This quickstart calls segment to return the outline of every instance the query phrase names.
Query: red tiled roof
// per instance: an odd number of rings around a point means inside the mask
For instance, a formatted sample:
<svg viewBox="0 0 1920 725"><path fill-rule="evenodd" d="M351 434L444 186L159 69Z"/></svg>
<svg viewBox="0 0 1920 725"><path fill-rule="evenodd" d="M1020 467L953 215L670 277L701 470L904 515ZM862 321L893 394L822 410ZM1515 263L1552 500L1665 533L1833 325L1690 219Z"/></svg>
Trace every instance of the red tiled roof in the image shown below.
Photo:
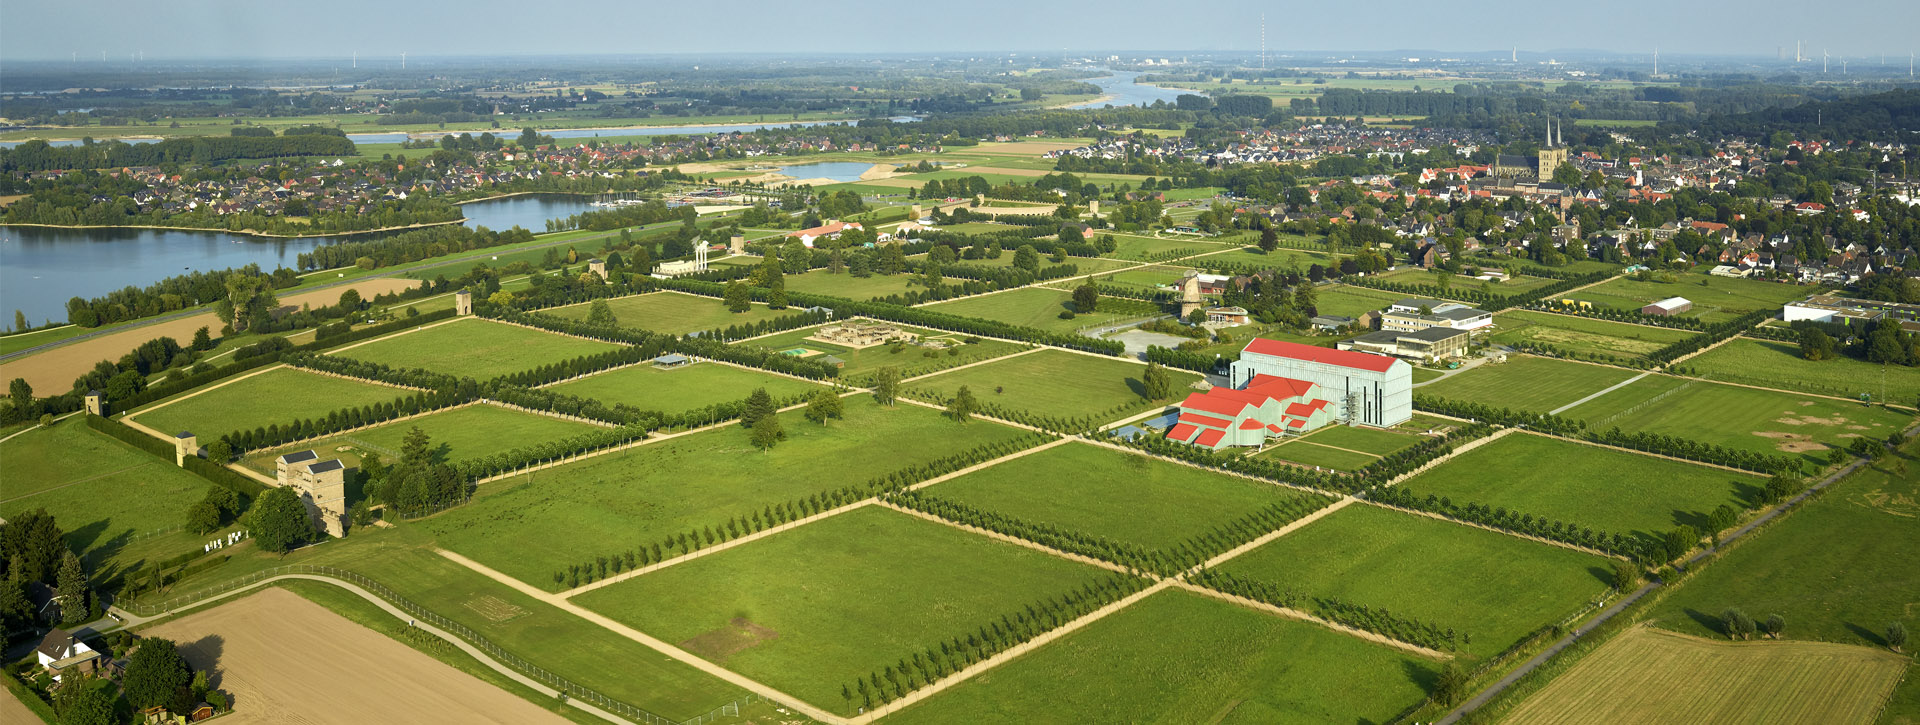
<svg viewBox="0 0 1920 725"><path fill-rule="evenodd" d="M1174 426L1169 433L1169 437L1184 442L1189 442L1194 432L1198 430L1195 426L1189 424L1181 423Z"/></svg>
<svg viewBox="0 0 1920 725"><path fill-rule="evenodd" d="M1297 402L1288 406L1284 412L1289 416L1301 417L1303 418L1311 415L1318 410L1318 407L1301 402Z"/></svg>
<svg viewBox="0 0 1920 725"><path fill-rule="evenodd" d="M1243 390L1258 393L1279 399L1303 396L1309 393L1316 385L1311 382L1257 373Z"/></svg>
<svg viewBox="0 0 1920 725"><path fill-rule="evenodd" d="M1178 417L1178 422L1213 428L1224 428L1232 424L1232 420L1217 418L1191 413L1185 413Z"/></svg>
<svg viewBox="0 0 1920 725"><path fill-rule="evenodd" d="M1306 421L1301 419L1292 419L1287 421L1288 427L1295 428L1300 428L1306 426Z"/></svg>
<svg viewBox="0 0 1920 725"><path fill-rule="evenodd" d="M1220 439L1224 436L1224 431L1215 429L1209 429L1202 432L1194 442L1201 446L1207 447L1211 447L1218 443Z"/></svg>
<svg viewBox="0 0 1920 725"><path fill-rule="evenodd" d="M1239 428L1243 430L1256 430L1265 427L1259 420L1251 418L1245 420L1240 424Z"/></svg>
<svg viewBox="0 0 1920 725"><path fill-rule="evenodd" d="M1386 372L1397 360L1391 357L1353 351L1345 351L1256 337L1249 342L1243 351L1260 354L1378 372Z"/></svg>
<svg viewBox="0 0 1920 725"><path fill-rule="evenodd" d="M1216 388L1206 393L1191 393L1179 406L1184 409L1193 409L1232 417L1236 417L1247 405L1246 401L1240 399L1217 394L1225 388Z"/></svg>

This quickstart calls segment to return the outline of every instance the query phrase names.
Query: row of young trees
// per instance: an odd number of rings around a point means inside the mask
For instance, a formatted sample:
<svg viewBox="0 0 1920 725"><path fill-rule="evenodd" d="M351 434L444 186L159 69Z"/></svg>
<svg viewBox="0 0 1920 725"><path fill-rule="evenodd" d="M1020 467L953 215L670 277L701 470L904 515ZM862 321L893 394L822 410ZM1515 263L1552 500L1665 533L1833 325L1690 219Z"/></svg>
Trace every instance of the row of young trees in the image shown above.
<svg viewBox="0 0 1920 725"><path fill-rule="evenodd" d="M321 417L296 419L284 425L278 423L224 434L208 448L211 456L217 451L226 455L215 455L216 460L223 462L229 457L251 451L269 449L295 442L441 409L468 402L473 399L451 388L401 396L391 401L335 410Z"/></svg>
<svg viewBox="0 0 1920 725"><path fill-rule="evenodd" d="M1578 303L1555 299L1544 299L1524 305L1526 309L1642 325L1697 331L1705 329L1708 325L1699 318L1682 316L1653 315L1634 310L1597 306L1589 306Z"/></svg>
<svg viewBox="0 0 1920 725"><path fill-rule="evenodd" d="M1194 584L1225 593L1275 606L1304 611L1326 620L1381 635L1399 641L1439 651L1454 651L1473 642L1471 634L1457 631L1453 628L1395 614L1385 608L1349 602L1334 597L1304 596L1282 586L1235 576L1209 567L1194 573L1189 579Z"/></svg>
<svg viewBox="0 0 1920 725"><path fill-rule="evenodd" d="M1615 532L1601 531L1572 522L1562 521L1502 507L1493 507L1471 502L1457 504L1450 498L1430 494L1422 496L1404 485L1389 487L1377 487L1369 491L1368 499L1387 505L1441 515L1446 517L1548 539L1644 561L1656 559L1647 539Z"/></svg>
<svg viewBox="0 0 1920 725"><path fill-rule="evenodd" d="M1157 455L1187 462L1201 467L1218 469L1288 485L1321 491L1353 493L1365 488L1363 480L1356 474L1333 471L1317 471L1266 459L1251 458L1238 451L1213 451L1157 436L1138 436L1131 441L1112 437L1113 442Z"/></svg>
<svg viewBox="0 0 1920 725"><path fill-rule="evenodd" d="M469 397L479 389L474 381L439 372L416 368L396 368L380 363L313 352L300 351L281 354L280 363L313 371L373 381L420 390L455 390L464 392Z"/></svg>
<svg viewBox="0 0 1920 725"><path fill-rule="evenodd" d="M1751 311L1731 320L1712 324L1705 327L1701 334L1682 339L1659 349L1646 353L1646 357L1658 363L1670 363L1676 359L1706 348L1751 329L1774 317L1775 312L1763 309Z"/></svg>
<svg viewBox="0 0 1920 725"><path fill-rule="evenodd" d="M1357 286L1399 293L1468 302L1486 310L1494 312L1551 298L1577 287L1602 281L1611 277L1611 272L1598 271L1569 277L1535 289L1506 294L1502 294L1469 287L1454 287L1450 285L1402 283L1366 276L1350 276L1343 278L1343 282Z"/></svg>
<svg viewBox="0 0 1920 725"><path fill-rule="evenodd" d="M1680 437L1640 431L1623 431L1616 427L1603 431L1587 430L1585 422L1546 413L1520 411L1467 401L1458 401L1417 394L1413 398L1414 407L1418 410L1500 426L1513 427L1628 449L1766 474L1800 471L1803 464L1797 457L1730 448Z"/></svg>

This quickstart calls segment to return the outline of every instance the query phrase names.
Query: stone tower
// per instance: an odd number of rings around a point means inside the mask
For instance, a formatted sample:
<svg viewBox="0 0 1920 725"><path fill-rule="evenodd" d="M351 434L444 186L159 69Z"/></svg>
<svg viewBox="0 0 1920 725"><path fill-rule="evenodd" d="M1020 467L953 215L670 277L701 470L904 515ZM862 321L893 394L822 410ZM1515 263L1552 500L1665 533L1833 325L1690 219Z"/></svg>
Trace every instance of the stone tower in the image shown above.
<svg viewBox="0 0 1920 725"><path fill-rule="evenodd" d="M731 236L729 243L729 254L736 255L742 255L746 254L746 240L743 234L736 234Z"/></svg>
<svg viewBox="0 0 1920 725"><path fill-rule="evenodd" d="M595 258L588 261L588 272L600 278L603 283L607 281L606 263L605 260Z"/></svg>
<svg viewBox="0 0 1920 725"><path fill-rule="evenodd" d="M1100 201L1096 199L1089 201L1089 214L1093 216L1098 216L1100 212Z"/></svg>
<svg viewBox="0 0 1920 725"><path fill-rule="evenodd" d="M1568 150L1564 145L1563 136L1556 137L1555 129L1557 125L1549 121L1546 143L1538 153L1538 180L1542 182L1550 181L1558 168L1566 164L1568 160Z"/></svg>
<svg viewBox="0 0 1920 725"><path fill-rule="evenodd" d="M84 398L85 410L89 415L106 416L106 400L104 392L99 390L91 390Z"/></svg>
<svg viewBox="0 0 1920 725"><path fill-rule="evenodd" d="M455 300L456 314L460 316L472 315L473 311L472 296L469 290L461 289L454 294Z"/></svg>
<svg viewBox="0 0 1920 725"><path fill-rule="evenodd" d="M1200 283L1197 272L1190 272L1179 282L1180 292L1180 318L1184 322L1192 312L1204 308L1204 299L1200 290Z"/></svg>
<svg viewBox="0 0 1920 725"><path fill-rule="evenodd" d="M176 435L175 443L176 461L177 466L184 467L184 461L189 457L197 457L199 449L196 436L192 432L183 431Z"/></svg>
<svg viewBox="0 0 1920 725"><path fill-rule="evenodd" d="M340 537L345 535L346 511L345 483L350 470L338 459L320 460L318 454L311 450L304 450L276 457L276 477L278 486L292 488L300 497L316 527L327 532L329 536Z"/></svg>

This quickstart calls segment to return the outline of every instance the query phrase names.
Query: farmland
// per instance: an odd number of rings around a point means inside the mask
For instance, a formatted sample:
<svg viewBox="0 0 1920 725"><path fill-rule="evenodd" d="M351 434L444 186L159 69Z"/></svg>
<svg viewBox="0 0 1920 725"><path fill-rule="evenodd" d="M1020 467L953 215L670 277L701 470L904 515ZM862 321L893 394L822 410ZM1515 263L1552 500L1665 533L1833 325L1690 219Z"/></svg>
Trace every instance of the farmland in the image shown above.
<svg viewBox="0 0 1920 725"><path fill-rule="evenodd" d="M840 376L850 378L871 373L885 367L901 368L904 377L909 377L924 369L944 368L1012 354L1026 348L1023 344L988 338L980 338L953 333L894 325L896 329L927 339L936 339L957 344L938 351L906 344L873 346L859 349L806 339L818 334L820 327L811 327L753 339L737 344L758 346L781 351L799 348L814 350L846 360Z"/></svg>
<svg viewBox="0 0 1920 725"><path fill-rule="evenodd" d="M969 387L980 403L1049 416L1074 417L1144 409L1152 404L1143 397L1145 389L1141 379L1147 366L1122 360L1055 350L1045 350L916 380L913 386L944 398L955 394L961 386ZM1183 395L1187 385L1199 377L1182 371L1169 370L1176 395Z"/></svg>
<svg viewBox="0 0 1920 725"><path fill-rule="evenodd" d="M342 409L389 402L414 392L404 389L318 374L290 367L279 367L230 381L226 384L204 389L190 396L177 398L136 411L134 421L166 433L192 431L203 441L211 442L230 432L286 423Z"/></svg>
<svg viewBox="0 0 1920 725"><path fill-rule="evenodd" d="M388 462L398 460L407 435L416 428L429 436L431 456L452 463L485 457L506 447L531 447L595 430L599 426L486 404L477 404L431 413L412 419L316 440L281 449L253 452L243 459L242 465L271 476L276 470L275 457L288 451L314 449L356 467L369 454L376 454Z"/></svg>
<svg viewBox="0 0 1920 725"><path fill-rule="evenodd" d="M1681 315L1712 322L1725 321L1754 310L1779 308L1782 304L1803 298L1817 291L1813 288L1741 278L1716 277L1702 272L1664 273L1654 279L1643 281L1630 277L1620 277L1566 296L1571 299L1591 302L1598 306L1626 310L1637 310L1651 302L1673 297L1681 297L1693 302L1693 309Z"/></svg>
<svg viewBox="0 0 1920 725"><path fill-rule="evenodd" d="M1545 345L1586 357L1629 359L1642 357L1646 354L1697 334L1689 331L1529 311L1509 311L1494 316L1495 331L1487 338L1490 342L1507 345L1526 343Z"/></svg>
<svg viewBox="0 0 1920 725"><path fill-rule="evenodd" d="M932 306L927 309L945 313L993 320L1066 334L1076 333L1085 327L1101 325L1113 321L1155 316L1135 311L1113 311L1103 308L1091 314L1062 319L1059 314L1072 311L1072 297L1068 291L1034 287L1005 292L965 298Z"/></svg>
<svg viewBox="0 0 1920 725"><path fill-rule="evenodd" d="M712 362L702 362L674 369L663 369L645 364L623 368L553 385L546 388L558 393L669 413L679 413L721 403L735 402L745 398L756 388L765 388L777 401L808 394L823 386L801 380Z"/></svg>
<svg viewBox="0 0 1920 725"><path fill-rule="evenodd" d="M1650 376L1569 410L1564 414L1586 421L1590 428L1601 430L1613 427L1684 437L1725 446L1767 453L1798 453L1814 463L1824 463L1831 448L1843 448L1857 437L1882 440L1911 423L1911 417L1882 407L1664 376Z"/></svg>
<svg viewBox="0 0 1920 725"><path fill-rule="evenodd" d="M486 320L462 319L453 322L420 328L337 350L332 354L399 368L417 368L480 380L488 379L578 357L613 350L614 345Z"/></svg>
<svg viewBox="0 0 1920 725"><path fill-rule="evenodd" d="M1531 412L1549 412L1630 379L1636 373L1611 367L1529 356L1510 356L1506 363L1485 364L1418 389L1419 394Z"/></svg>

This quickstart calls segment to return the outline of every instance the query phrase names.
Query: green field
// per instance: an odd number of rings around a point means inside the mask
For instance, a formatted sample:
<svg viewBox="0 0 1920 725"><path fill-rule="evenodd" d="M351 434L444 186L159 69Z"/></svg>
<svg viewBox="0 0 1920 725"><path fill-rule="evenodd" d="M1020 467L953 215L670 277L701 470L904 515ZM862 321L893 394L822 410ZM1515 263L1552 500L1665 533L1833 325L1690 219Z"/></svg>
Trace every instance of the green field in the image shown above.
<svg viewBox="0 0 1920 725"><path fill-rule="evenodd" d="M857 349L805 339L817 334L820 328L813 327L781 333L741 343L777 350L800 348L815 350L838 357L847 362L841 369L841 377L849 377L870 373L884 367L899 367L905 377L911 377L918 370L949 367L1011 354L1027 347L1023 344L988 338L973 338L977 342L965 343L971 337L954 333L894 325L898 329L929 339L941 339L961 343L938 351L913 345L882 345Z"/></svg>
<svg viewBox="0 0 1920 725"><path fill-rule="evenodd" d="M1357 317L1368 312L1383 310L1399 299L1404 299L1405 295L1367 288L1347 285L1332 285L1315 289L1316 310L1319 314Z"/></svg>
<svg viewBox="0 0 1920 725"><path fill-rule="evenodd" d="M1132 311L1118 312L1103 309L1089 315L1080 315L1070 319L1059 319L1059 313L1072 310L1071 293L1062 290L1030 287L1003 292L968 297L929 306L925 309L943 313L993 320L1066 334L1076 333L1084 327L1149 316Z"/></svg>
<svg viewBox="0 0 1920 725"><path fill-rule="evenodd" d="M1420 388L1419 393L1452 400L1473 402L1531 412L1548 412L1632 378L1636 373L1611 367L1523 355L1511 355L1505 363L1487 363Z"/></svg>
<svg viewBox="0 0 1920 725"><path fill-rule="evenodd" d="M1912 416L1881 407L1658 375L1648 377L1567 411L1564 415L1586 421L1591 429L1617 428L1677 436L1724 446L1767 453L1800 453L1811 462L1824 464L1829 447L1845 447L1855 436L1881 440L1913 423Z"/></svg>
<svg viewBox="0 0 1920 725"><path fill-rule="evenodd" d="M1104 576L1105 571L890 510L870 506L581 595L574 601L830 711L847 712L842 686L953 637Z"/></svg>
<svg viewBox="0 0 1920 725"><path fill-rule="evenodd" d="M324 415L335 410L389 402L401 397L413 395L415 391L318 374L291 367L280 367L232 381L216 388L199 388L188 397L181 397L134 414L133 420L167 434L191 430L203 443L210 443L228 433Z"/></svg>
<svg viewBox="0 0 1920 725"><path fill-rule="evenodd" d="M1133 362L1052 349L1048 349L929 377L912 383L913 388L929 391L944 397L956 394L959 387L968 386L979 402L1053 417L1074 417L1144 410L1154 404L1143 397L1144 385L1140 380L1147 366ZM1176 399L1184 396L1197 375L1179 370L1169 370Z"/></svg>
<svg viewBox="0 0 1920 725"><path fill-rule="evenodd" d="M1785 303L1801 299L1816 292L1819 288L1740 278L1715 277L1704 272L1672 274L1672 282L1652 281L1642 282L1626 277L1619 277L1564 297L1587 301L1603 307L1636 311L1651 302L1672 297L1683 297L1693 303L1693 308L1681 316L1695 317L1710 322L1729 320L1747 312L1763 309L1776 310Z"/></svg>
<svg viewBox="0 0 1920 725"><path fill-rule="evenodd" d="M890 275L876 274L863 278L845 274L830 274L823 270L814 270L802 275L788 275L783 278L787 291L832 296L856 300L868 300L906 293L918 288L912 282L915 276L906 274Z"/></svg>
<svg viewBox="0 0 1920 725"><path fill-rule="evenodd" d="M1379 457L1315 444L1306 440L1291 440L1268 448L1256 455L1260 458L1285 462L1307 467L1347 471L1354 471L1376 462Z"/></svg>
<svg viewBox="0 0 1920 725"><path fill-rule="evenodd" d="M846 400L846 417L824 426L807 421L798 410L781 415L788 439L766 453L753 448L746 431L737 426L688 435L596 457L481 487L472 503L428 520L444 546L540 587L557 587L552 575L573 563L663 541L664 537L761 511L765 507L845 486L991 442L1013 439L1017 430L984 421L956 425L936 412L904 403L887 409L862 396Z"/></svg>
<svg viewBox="0 0 1920 725"><path fill-rule="evenodd" d="M1043 524L1157 550L1169 549L1228 521L1239 519L1265 508L1300 496L1280 487L1084 443L1072 443L1018 458L924 489L930 495L1032 523Z"/></svg>
<svg viewBox="0 0 1920 725"><path fill-rule="evenodd" d="M1368 505L1350 506L1229 561L1220 570L1246 579L1274 583L1306 597L1333 597L1351 603L1364 604L1461 632L1472 639L1460 649L1478 658L1494 656L1533 632L1573 614L1606 589L1612 563L1604 558L1449 522Z"/></svg>
<svg viewBox="0 0 1920 725"><path fill-rule="evenodd" d="M716 362L699 362L674 369L660 369L648 364L640 364L547 387L554 392L602 401L611 404L625 404L639 409L678 413L745 399L757 388L764 388L777 400L808 394L825 386L783 376L736 367Z"/></svg>
<svg viewBox="0 0 1920 725"><path fill-rule="evenodd" d="M1282 247L1271 253L1264 253L1256 247L1242 247L1231 251L1208 255L1186 262L1195 265L1221 263L1259 268L1285 269L1292 266L1304 273L1314 264L1325 266L1338 263L1332 255L1321 251L1312 251ZM1282 238L1291 238L1286 234Z"/></svg>
<svg viewBox="0 0 1920 725"><path fill-rule="evenodd" d="M1400 431L1345 425L1329 425L1309 434L1306 439L1310 442L1385 456L1415 445L1424 439L1420 436Z"/></svg>
<svg viewBox="0 0 1920 725"><path fill-rule="evenodd" d="M337 356L384 364L396 368L420 368L482 381L544 365L616 349L616 345L475 318L469 318L377 339L373 342L336 351Z"/></svg>
<svg viewBox="0 0 1920 725"><path fill-rule="evenodd" d="M1523 342L1551 345L1555 348L1585 355L1599 355L1623 358L1639 358L1648 353L1697 334L1689 331L1530 311L1519 310L1496 314L1494 332L1487 339L1493 343L1511 345Z"/></svg>
<svg viewBox="0 0 1920 725"><path fill-rule="evenodd" d="M1164 265L1156 265L1148 267L1099 276L1093 281L1105 285L1114 285L1143 290L1162 289L1175 284L1189 272L1194 271L1189 268ZM1065 281L1053 284L1065 290L1081 285L1081 281Z"/></svg>
<svg viewBox="0 0 1920 725"><path fill-rule="evenodd" d="M731 313L720 299L668 291L611 299L609 303L619 326L679 335L759 322L801 313L796 309L775 311L757 302L749 312ZM584 319L590 311L590 302L543 311L550 314L571 319Z"/></svg>
<svg viewBox="0 0 1920 725"><path fill-rule="evenodd" d="M433 413L416 418L308 442L287 448L255 452L243 458L242 465L272 476L276 470L275 457L290 451L313 449L326 458L339 458L348 465L358 467L367 453L376 453L388 464L398 460L405 436L416 427L429 436L431 452L440 460L451 463L481 458L519 448L532 447L582 434L599 428L590 424L480 403Z"/></svg>
<svg viewBox="0 0 1920 725"><path fill-rule="evenodd" d="M1414 267L1406 267L1401 269L1380 274L1377 278L1386 281L1407 284L1439 285L1444 283L1457 290L1483 290L1492 294L1505 295L1518 294L1554 284L1559 280L1542 277L1519 275L1504 281L1481 280L1462 274L1444 277L1439 273L1445 270Z"/></svg>
<svg viewBox="0 0 1920 725"><path fill-rule="evenodd" d="M1610 533L1657 535L1684 523L1704 530L1707 513L1723 503L1739 509L1756 495L1764 481L1759 477L1519 432L1481 446L1400 484L1418 495L1448 496L1457 507L1472 502L1568 522Z"/></svg>
<svg viewBox="0 0 1920 725"><path fill-rule="evenodd" d="M1186 239L1158 239L1147 236L1101 230L1094 233L1093 236L1112 235L1116 244L1115 250L1110 256L1117 259L1132 260L1146 260L1149 256L1162 255L1174 252L1185 254L1196 254L1223 249L1223 245L1209 241Z"/></svg>
<svg viewBox="0 0 1920 725"><path fill-rule="evenodd" d="M175 530L184 525L186 508L206 495L208 481L174 466L170 459L155 456L93 431L76 417L45 428L26 431L0 444L0 460L5 463L4 487L0 487L0 518L11 520L27 510L45 509L66 533L66 543L81 556L95 581L106 581L147 561L169 558L187 552L210 538Z"/></svg>
<svg viewBox="0 0 1920 725"><path fill-rule="evenodd" d="M1709 379L1852 398L1865 394L1878 401L1913 407L1920 399L1920 367L1875 364L1844 356L1824 361L1806 361L1795 343L1759 340L1742 337L1729 341L1682 364L1693 373Z"/></svg>
<svg viewBox="0 0 1920 725"><path fill-rule="evenodd" d="M1158 593L1018 659L988 671L885 720L896 725L948 725L1005 722L1298 724L1385 722L1425 697L1438 664L1304 622L1278 617L1191 592L1174 590Z"/></svg>

